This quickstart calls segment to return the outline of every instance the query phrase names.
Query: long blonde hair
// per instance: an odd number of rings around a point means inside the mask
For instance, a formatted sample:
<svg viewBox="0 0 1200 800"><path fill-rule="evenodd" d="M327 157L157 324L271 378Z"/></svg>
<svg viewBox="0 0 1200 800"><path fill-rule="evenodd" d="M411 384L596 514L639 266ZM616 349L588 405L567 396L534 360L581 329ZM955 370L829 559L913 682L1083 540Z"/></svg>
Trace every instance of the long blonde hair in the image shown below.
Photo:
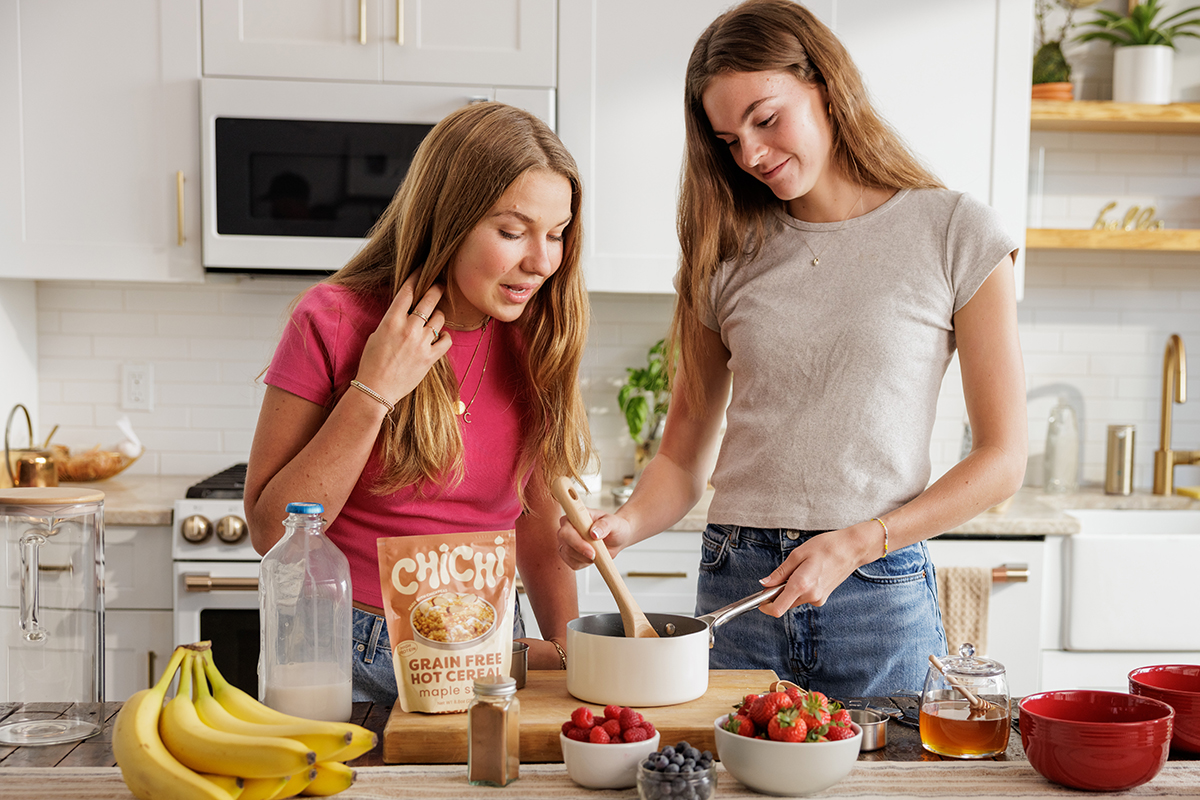
<svg viewBox="0 0 1200 800"><path fill-rule="evenodd" d="M835 34L803 6L791 0L748 0L719 16L697 40L688 62L685 81L686 149L677 219L682 258L677 297L671 328L672 352L682 364L693 364L705 354L698 312L708 302L712 278L723 261L754 258L767 236L772 214L783 205L768 187L738 167L727 147L714 134L703 106L703 95L714 77L733 72L787 71L806 84L822 84L828 92L832 138L831 164L862 186L882 188L943 188L939 180L917 159L871 105L859 71ZM689 408L698 408L704 399L701 385L693 380L686 391Z"/></svg>
<svg viewBox="0 0 1200 800"><path fill-rule="evenodd" d="M530 299L522 316L511 326L521 372L522 443L515 483L524 501L520 478L537 463L547 481L560 474L578 478L592 453L587 419L577 379L589 323L589 307L582 275L581 182L575 161L552 130L534 115L501 103L480 103L461 108L438 123L419 146L406 176L387 209L374 226L362 251L326 281L365 295L393 298L408 277L416 273L415 298L421 298L435 283L448 281L447 271L464 239L517 179L530 170L546 170L565 177L571 185L571 221L564 231L562 264ZM449 359L442 358L411 393L398 401L382 434L382 469L374 491L382 494L417 483L425 490L462 480L464 470L463 445L458 419L451 410L460 393Z"/></svg>

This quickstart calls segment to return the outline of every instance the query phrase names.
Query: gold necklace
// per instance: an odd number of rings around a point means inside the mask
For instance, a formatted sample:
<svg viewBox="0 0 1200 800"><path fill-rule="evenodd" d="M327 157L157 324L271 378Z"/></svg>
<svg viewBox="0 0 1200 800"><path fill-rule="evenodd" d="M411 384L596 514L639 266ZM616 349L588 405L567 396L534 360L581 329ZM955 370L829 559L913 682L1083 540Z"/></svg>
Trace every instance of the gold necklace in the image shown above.
<svg viewBox="0 0 1200 800"><path fill-rule="evenodd" d="M455 405L455 414L463 418L464 423L471 423L469 410L477 396L483 383L490 355L491 346L494 333L488 334L487 330L490 317L485 317L481 330L480 337L463 376L463 380L460 385L465 381L469 374L481 343L485 335L488 336L488 347L485 353L485 358L479 380L470 401L464 404L460 396Z"/></svg>
<svg viewBox="0 0 1200 800"><path fill-rule="evenodd" d="M846 217L841 221L841 225L830 233L839 233L848 223L848 221L853 215L861 203L864 195L865 187L860 192L860 196ZM813 257L811 261L811 266L818 266L820 262L819 259L819 253L814 252L806 237L802 240ZM828 243L821 252L828 248Z"/></svg>

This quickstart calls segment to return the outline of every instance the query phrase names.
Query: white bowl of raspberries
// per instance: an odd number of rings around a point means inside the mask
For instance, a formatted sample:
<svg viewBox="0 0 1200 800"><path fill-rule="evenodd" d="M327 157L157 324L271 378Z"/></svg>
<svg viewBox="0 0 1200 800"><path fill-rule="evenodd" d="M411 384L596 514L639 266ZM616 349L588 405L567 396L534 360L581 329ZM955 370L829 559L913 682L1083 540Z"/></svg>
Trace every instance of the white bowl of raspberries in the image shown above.
<svg viewBox="0 0 1200 800"><path fill-rule="evenodd" d="M600 712L582 705L573 711L570 719L563 724L559 739L568 776L576 783L589 789L608 789L629 788L636 785L638 767L649 755L657 750L660 737L653 725L634 709L610 704Z"/></svg>
<svg viewBox="0 0 1200 800"><path fill-rule="evenodd" d="M718 756L727 771L744 785L760 793L787 796L812 794L833 786L850 772L858 758L862 736L861 728L850 720L849 713L836 702L832 703L820 692L789 687L785 690L746 695L735 712L717 718L714 723Z"/></svg>

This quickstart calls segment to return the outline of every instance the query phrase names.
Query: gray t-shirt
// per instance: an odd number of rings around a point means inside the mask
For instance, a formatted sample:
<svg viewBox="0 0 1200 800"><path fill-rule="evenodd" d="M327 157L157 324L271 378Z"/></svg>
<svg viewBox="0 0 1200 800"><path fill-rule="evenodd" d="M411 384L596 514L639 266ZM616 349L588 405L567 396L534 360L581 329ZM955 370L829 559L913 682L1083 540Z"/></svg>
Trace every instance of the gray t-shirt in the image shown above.
<svg viewBox="0 0 1200 800"><path fill-rule="evenodd" d="M715 492L708 515L709 523L816 530L837 529L878 516L911 500L927 486L931 471L929 448L940 386L955 347L952 315L967 303L1001 259L1018 247L992 209L966 194L944 190L901 190L874 211L846 222L808 223L783 214L757 259L740 265L723 264L713 280L712 307L701 322L719 333L729 351L733 385L725 435L712 479Z"/></svg>

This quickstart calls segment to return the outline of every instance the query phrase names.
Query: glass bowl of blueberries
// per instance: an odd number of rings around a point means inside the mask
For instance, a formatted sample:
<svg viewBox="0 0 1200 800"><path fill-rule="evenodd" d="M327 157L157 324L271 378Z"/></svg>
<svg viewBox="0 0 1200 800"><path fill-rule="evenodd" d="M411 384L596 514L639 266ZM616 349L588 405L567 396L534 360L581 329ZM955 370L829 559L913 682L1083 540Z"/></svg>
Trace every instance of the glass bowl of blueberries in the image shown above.
<svg viewBox="0 0 1200 800"><path fill-rule="evenodd" d="M684 740L673 746L669 745L649 755L638 767L637 786L640 800L710 800L715 794L717 779L713 753L706 750L702 752Z"/></svg>

